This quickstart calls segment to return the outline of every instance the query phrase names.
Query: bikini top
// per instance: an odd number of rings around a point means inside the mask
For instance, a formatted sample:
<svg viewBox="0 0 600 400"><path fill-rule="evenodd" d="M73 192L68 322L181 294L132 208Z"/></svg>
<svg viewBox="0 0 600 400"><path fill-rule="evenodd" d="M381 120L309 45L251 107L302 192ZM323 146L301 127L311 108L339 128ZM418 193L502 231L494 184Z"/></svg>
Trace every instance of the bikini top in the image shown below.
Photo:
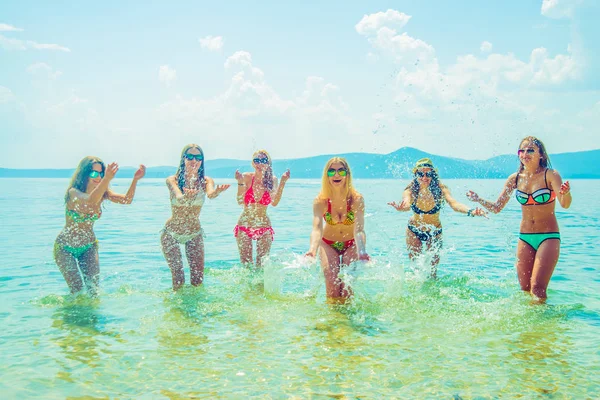
<svg viewBox="0 0 600 400"><path fill-rule="evenodd" d="M202 207L205 201L206 193L203 191L199 191L193 201L189 202L180 202L177 198L173 196L171 199L171 204L177 206L195 206Z"/></svg>
<svg viewBox="0 0 600 400"><path fill-rule="evenodd" d="M355 220L355 214L351 209L350 200L348 197L347 202L347 211L346 218L342 221L334 222L331 213L332 204L330 199L328 199L328 207L327 211L323 216L325 222L329 225L337 225L339 224L350 225L354 224Z"/></svg>
<svg viewBox="0 0 600 400"><path fill-rule="evenodd" d="M524 206L535 205L542 205L552 203L556 197L556 193L548 187L547 181L546 177L548 169L546 169L544 176L546 187L536 190L532 193L527 193L522 191L518 189L516 191L516 199L520 204ZM517 174L515 186L518 186L518 180L519 174Z"/></svg>
<svg viewBox="0 0 600 400"><path fill-rule="evenodd" d="M417 202L418 197L418 193L417 192L417 197L413 203L411 204L411 208L414 213L417 214L435 214L439 212L442 206L442 202L441 201L437 202L436 203L434 207L429 210L425 211L418 208L416 204Z"/></svg>
<svg viewBox="0 0 600 400"><path fill-rule="evenodd" d="M99 213L89 214L83 214L78 212L74 210L67 209L65 213L67 217L69 217L76 223L94 222L97 221L101 216L102 212L100 209Z"/></svg>
<svg viewBox="0 0 600 400"><path fill-rule="evenodd" d="M256 200L254 196L253 186L254 182L254 177L253 175L252 180L250 187L246 192L244 197L244 201L245 205L254 204L256 203ZM267 206L272 203L270 202L272 201L271 196L268 190L265 190L261 198L258 202L258 204L259 204Z"/></svg>

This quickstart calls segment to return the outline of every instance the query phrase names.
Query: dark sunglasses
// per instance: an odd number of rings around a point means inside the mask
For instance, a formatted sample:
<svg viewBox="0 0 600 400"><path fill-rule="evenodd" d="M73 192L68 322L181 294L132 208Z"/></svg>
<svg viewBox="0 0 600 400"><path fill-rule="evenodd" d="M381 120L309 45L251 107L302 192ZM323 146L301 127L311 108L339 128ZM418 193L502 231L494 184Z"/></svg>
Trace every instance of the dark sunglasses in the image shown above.
<svg viewBox="0 0 600 400"><path fill-rule="evenodd" d="M344 168L337 169L331 168L329 170L328 168L327 174L329 177L333 177L336 173L336 171L339 175L339 176L343 177L347 175L347 170Z"/></svg>
<svg viewBox="0 0 600 400"><path fill-rule="evenodd" d="M92 179L94 179L98 177L99 175L102 178L104 178L104 172L100 172L95 170L93 170L89 173L89 177Z"/></svg>
<svg viewBox="0 0 600 400"><path fill-rule="evenodd" d="M184 155L187 160L192 160L196 159L198 161L203 161L203 155L201 154L193 154L187 153Z"/></svg>
<svg viewBox="0 0 600 400"><path fill-rule="evenodd" d="M259 164L268 164L269 162L268 158L254 158L253 161L254 163Z"/></svg>
<svg viewBox="0 0 600 400"><path fill-rule="evenodd" d="M436 174L432 171L424 172L421 171L417 171L415 174L416 176L421 178L424 177L431 178Z"/></svg>
<svg viewBox="0 0 600 400"><path fill-rule="evenodd" d="M536 150L532 148L527 148L529 149L519 149L518 151L518 155L524 154L525 153L529 154L533 154L537 151Z"/></svg>

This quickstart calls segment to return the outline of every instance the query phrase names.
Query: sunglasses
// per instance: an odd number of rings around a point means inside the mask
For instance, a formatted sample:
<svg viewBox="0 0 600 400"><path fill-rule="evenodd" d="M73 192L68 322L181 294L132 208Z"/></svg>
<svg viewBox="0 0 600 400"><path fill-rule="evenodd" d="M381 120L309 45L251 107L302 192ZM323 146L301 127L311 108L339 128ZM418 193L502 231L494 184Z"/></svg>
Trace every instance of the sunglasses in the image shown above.
<svg viewBox="0 0 600 400"><path fill-rule="evenodd" d="M336 173L336 172L340 175L338 176L345 177L347 174L347 170L344 168L337 169L331 168L329 170L328 168L327 174L329 177L333 177Z"/></svg>
<svg viewBox="0 0 600 400"><path fill-rule="evenodd" d="M89 177L92 179L94 179L98 177L99 175L102 178L104 178L104 172L100 172L95 170L93 170L89 173Z"/></svg>
<svg viewBox="0 0 600 400"><path fill-rule="evenodd" d="M268 158L254 158L253 161L254 163L259 164L268 164L269 162Z"/></svg>
<svg viewBox="0 0 600 400"><path fill-rule="evenodd" d="M518 155L521 155L525 153L529 154L533 154L537 151L536 150L532 148L527 148L529 149L519 149L518 151Z"/></svg>
<svg viewBox="0 0 600 400"><path fill-rule="evenodd" d="M184 155L186 159L191 161L192 160L203 161L203 155L201 154L193 154L187 153Z"/></svg>
<svg viewBox="0 0 600 400"><path fill-rule="evenodd" d="M432 171L425 172L419 171L418 170L415 174L417 177L422 178L422 177L433 178L433 176L436 174Z"/></svg>

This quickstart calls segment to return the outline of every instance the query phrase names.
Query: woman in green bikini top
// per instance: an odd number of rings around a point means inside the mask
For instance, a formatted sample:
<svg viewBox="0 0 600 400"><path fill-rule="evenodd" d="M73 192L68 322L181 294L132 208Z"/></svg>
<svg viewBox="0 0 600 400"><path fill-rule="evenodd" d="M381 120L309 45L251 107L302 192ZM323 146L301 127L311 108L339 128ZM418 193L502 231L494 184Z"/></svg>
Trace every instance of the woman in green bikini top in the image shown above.
<svg viewBox="0 0 600 400"><path fill-rule="evenodd" d="M569 208L572 200L569 182L563 182L561 176L556 170L552 170L550 160L543 143L535 137L529 136L521 141L518 152L520 164L519 170L508 178L504 188L497 201L493 203L480 198L475 192L470 191L466 194L471 200L477 202L492 212L497 213L503 209L510 199L512 192L516 190L516 198L521 206L522 216L517 253L517 259L516 266L521 289L528 292L543 303L547 297L546 290L558 260L560 249L560 234L555 212L555 198L564 209Z"/></svg>
<svg viewBox="0 0 600 400"><path fill-rule="evenodd" d="M79 292L85 287L91 294L96 295L99 281L99 268L97 240L93 230L93 225L102 215L101 205L104 200L122 204L130 204L133 199L138 180L145 176L145 168L142 164L136 172L128 192L124 195L113 192L108 186L118 170L118 164L112 163L107 166L97 157L88 156L81 160L75 171L65 195L66 217L66 222L65 226L56 239L54 247L54 258L71 292L75 293Z"/></svg>
<svg viewBox="0 0 600 400"><path fill-rule="evenodd" d="M310 239L310 247L305 256L312 257L319 256L326 284L326 294L329 300L342 302L352 294L352 290L339 277L340 270L356 261L368 261L369 257L366 251L366 235L364 229L365 202L363 196L353 188L352 175L349 164L344 158L334 157L326 163L323 174L321 190L313 202L313 227Z"/></svg>

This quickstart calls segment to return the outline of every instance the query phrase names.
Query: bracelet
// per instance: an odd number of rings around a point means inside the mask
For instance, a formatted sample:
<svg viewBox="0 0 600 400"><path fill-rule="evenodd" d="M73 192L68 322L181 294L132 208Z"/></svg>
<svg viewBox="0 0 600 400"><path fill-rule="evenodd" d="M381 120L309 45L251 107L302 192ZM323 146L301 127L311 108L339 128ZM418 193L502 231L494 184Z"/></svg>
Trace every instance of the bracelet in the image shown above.
<svg viewBox="0 0 600 400"><path fill-rule="evenodd" d="M473 208L467 211L467 216L475 217L473 216L476 216L472 213L477 209L473 209Z"/></svg>
<svg viewBox="0 0 600 400"><path fill-rule="evenodd" d="M238 186L246 186L246 185L242 183L243 184L239 183L238 182Z"/></svg>

